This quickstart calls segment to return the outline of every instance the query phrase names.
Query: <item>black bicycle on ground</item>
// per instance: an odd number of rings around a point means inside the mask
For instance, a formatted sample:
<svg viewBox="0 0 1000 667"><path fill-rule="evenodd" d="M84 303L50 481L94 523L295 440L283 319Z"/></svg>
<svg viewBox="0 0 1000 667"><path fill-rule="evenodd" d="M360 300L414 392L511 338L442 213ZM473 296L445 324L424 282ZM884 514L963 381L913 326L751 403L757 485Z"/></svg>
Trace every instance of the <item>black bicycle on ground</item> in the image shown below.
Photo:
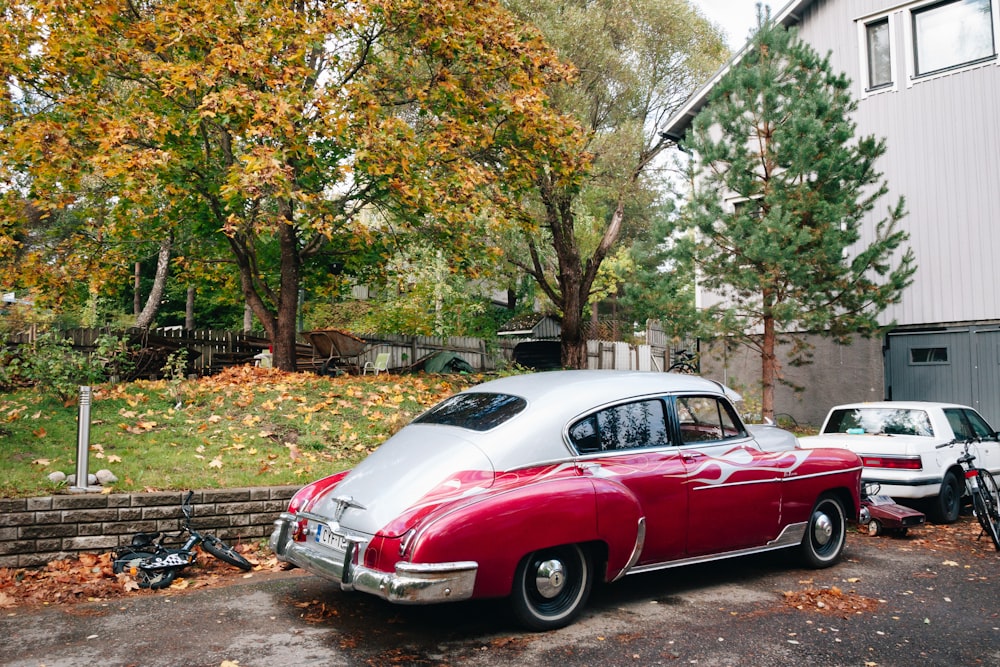
<svg viewBox="0 0 1000 667"><path fill-rule="evenodd" d="M178 539L187 534L187 538L180 547L167 547L164 543L169 534L140 532L133 536L131 545L118 548L113 557L113 570L116 574L125 573L133 577L142 588L159 589L169 586L180 571L196 561L198 546L222 561L249 572L253 565L234 549L213 535L201 533L191 526L193 511L190 502L194 491L189 491L182 501L183 524L174 537Z"/></svg>
<svg viewBox="0 0 1000 667"><path fill-rule="evenodd" d="M974 466L975 456L968 450L973 440L967 440L962 443L964 447L964 454L956 460L963 467L966 489L972 500L974 512L982 528L980 538L984 532L991 537L996 550L1000 552L1000 490L994 477L988 470ZM942 448L956 443L945 443L936 447Z"/></svg>

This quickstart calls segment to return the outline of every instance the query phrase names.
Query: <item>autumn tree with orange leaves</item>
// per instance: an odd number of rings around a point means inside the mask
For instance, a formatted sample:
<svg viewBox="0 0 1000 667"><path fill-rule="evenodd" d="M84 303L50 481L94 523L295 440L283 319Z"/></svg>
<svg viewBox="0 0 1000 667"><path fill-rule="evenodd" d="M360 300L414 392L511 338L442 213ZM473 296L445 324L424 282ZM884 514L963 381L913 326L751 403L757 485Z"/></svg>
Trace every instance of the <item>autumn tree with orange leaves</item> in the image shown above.
<svg viewBox="0 0 1000 667"><path fill-rule="evenodd" d="M80 239L123 238L159 240L181 231L225 246L245 299L273 342L276 367L294 370L297 300L304 268L331 242L361 251L384 229L383 219L416 230L459 258L478 245L486 203L503 212L542 165L563 185L570 186L588 162L577 148L576 125L550 110L542 90L568 74L533 29L528 29L493 1L362 0L358 2L254 0L13 0L0 11L0 73L7 84L0 105L0 176L13 186L1 191L0 242L6 274L30 283L23 267L42 275L53 263L27 262L22 251L35 221L73 216ZM63 263L82 259L67 253Z"/></svg>

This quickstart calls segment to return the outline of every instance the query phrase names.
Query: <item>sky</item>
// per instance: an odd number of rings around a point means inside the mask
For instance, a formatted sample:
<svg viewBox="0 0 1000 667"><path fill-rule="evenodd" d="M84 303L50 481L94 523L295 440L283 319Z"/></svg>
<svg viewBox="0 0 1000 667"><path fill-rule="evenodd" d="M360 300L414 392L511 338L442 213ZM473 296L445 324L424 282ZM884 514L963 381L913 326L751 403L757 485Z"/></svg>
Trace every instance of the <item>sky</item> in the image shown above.
<svg viewBox="0 0 1000 667"><path fill-rule="evenodd" d="M736 51L744 45L749 35L749 31L756 26L756 8L757 0L691 0L692 4L708 19L722 28L727 33L727 43L732 50ZM770 5L773 13L785 6L787 0L772 0L764 3Z"/></svg>

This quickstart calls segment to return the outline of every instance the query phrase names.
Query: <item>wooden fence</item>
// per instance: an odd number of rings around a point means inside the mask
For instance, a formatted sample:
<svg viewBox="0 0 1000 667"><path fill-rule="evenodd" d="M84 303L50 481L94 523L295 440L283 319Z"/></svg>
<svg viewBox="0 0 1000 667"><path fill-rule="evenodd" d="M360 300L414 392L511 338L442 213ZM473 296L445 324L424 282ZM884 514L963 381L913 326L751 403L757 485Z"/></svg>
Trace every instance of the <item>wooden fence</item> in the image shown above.
<svg viewBox="0 0 1000 667"><path fill-rule="evenodd" d="M134 374L139 377L154 377L159 374L166 358L171 352L181 349L189 350L189 371L201 375L209 375L231 365L259 363L258 357L271 346L263 333L242 333L220 330L185 330L179 326L149 330L133 329L114 331L104 328L78 328L65 330L61 333L72 341L75 348L92 353L99 337L106 334L125 335L143 351L141 368ZM379 353L389 353L388 369L398 371L419 367L421 362L440 352L450 352L460 357L477 371L491 372L512 360L514 347L525 339L503 339L490 343L478 338L466 337L443 337L373 334L357 334L365 343L363 352L351 361L351 369L360 370L366 362L373 362ZM655 322L647 325L645 343L634 344L618 341L587 341L588 368L652 371L665 371L670 365L673 352L665 335ZM300 370L320 370L329 357L321 354L302 336L297 349L297 365ZM32 333L11 337L10 343L29 344L33 339Z"/></svg>

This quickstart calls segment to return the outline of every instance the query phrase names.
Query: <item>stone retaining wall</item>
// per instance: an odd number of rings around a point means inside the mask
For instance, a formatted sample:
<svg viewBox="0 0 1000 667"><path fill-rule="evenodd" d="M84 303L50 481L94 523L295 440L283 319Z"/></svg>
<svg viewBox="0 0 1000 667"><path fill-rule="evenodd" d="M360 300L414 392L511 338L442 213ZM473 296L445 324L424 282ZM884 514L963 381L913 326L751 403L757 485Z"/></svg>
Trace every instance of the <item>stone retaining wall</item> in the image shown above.
<svg viewBox="0 0 1000 667"><path fill-rule="evenodd" d="M135 494L96 494L90 493L19 499L0 499L0 567L30 567L43 565L50 561L72 557L82 552L102 553L130 543L135 532L178 531L182 517L180 503L185 492L173 491ZM270 536L273 522L286 507L289 500L300 486L205 490L195 491L192 498L194 527L212 532L232 545L242 541L260 541Z"/></svg>

